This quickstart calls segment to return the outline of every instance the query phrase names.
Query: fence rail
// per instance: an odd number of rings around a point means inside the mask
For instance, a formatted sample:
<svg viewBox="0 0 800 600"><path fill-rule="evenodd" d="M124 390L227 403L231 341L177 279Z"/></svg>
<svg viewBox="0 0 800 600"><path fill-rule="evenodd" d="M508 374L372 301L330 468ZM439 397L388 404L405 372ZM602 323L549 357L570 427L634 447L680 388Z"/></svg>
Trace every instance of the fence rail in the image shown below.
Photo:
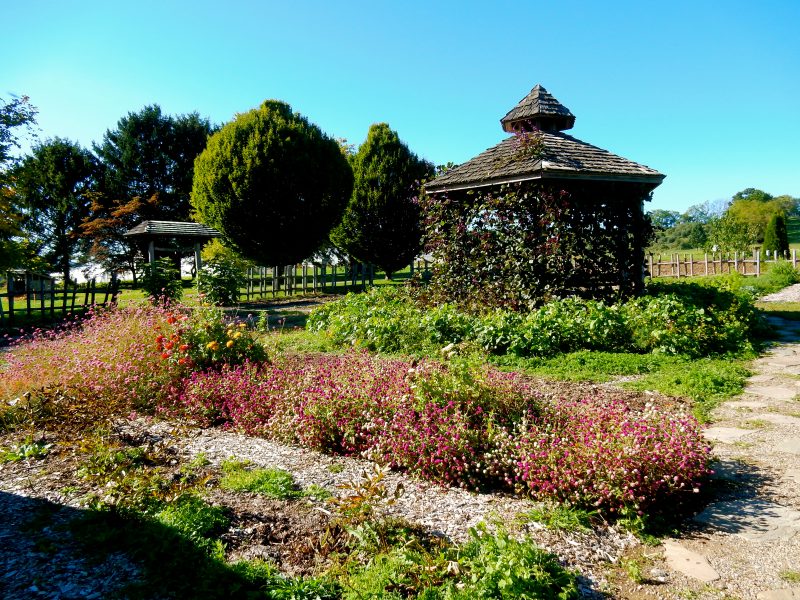
<svg viewBox="0 0 800 600"><path fill-rule="evenodd" d="M701 257L696 257L692 254L673 253L667 260L660 255L648 255L649 277L685 277L702 276L738 272L747 276L760 276L762 271L762 265L766 263L776 263L786 260L791 262L794 269L798 266L797 250L793 249L790 257L782 258L763 258L760 251L754 251L752 255L735 253L731 254L712 253L710 257L707 252Z"/></svg>
<svg viewBox="0 0 800 600"><path fill-rule="evenodd" d="M375 274L375 266L365 263L339 264L311 264L305 263L297 265L249 268L246 275L246 287L240 293L239 300L246 302L256 298L275 297L280 294L288 296L311 293L334 293L338 290L362 290L374 284ZM431 265L427 260L419 259L410 264L410 277L416 272L427 274Z"/></svg>
<svg viewBox="0 0 800 600"><path fill-rule="evenodd" d="M119 286L116 277L113 277L108 285L98 288L95 278L88 281L84 287L76 286L72 288L66 286L62 289L46 288L43 280L38 287L29 288L22 292L16 292L12 289L0 295L0 326L13 325L20 314L30 318L37 315L43 318L55 318L57 314L61 316L67 313L85 312L92 306L100 306L116 302Z"/></svg>

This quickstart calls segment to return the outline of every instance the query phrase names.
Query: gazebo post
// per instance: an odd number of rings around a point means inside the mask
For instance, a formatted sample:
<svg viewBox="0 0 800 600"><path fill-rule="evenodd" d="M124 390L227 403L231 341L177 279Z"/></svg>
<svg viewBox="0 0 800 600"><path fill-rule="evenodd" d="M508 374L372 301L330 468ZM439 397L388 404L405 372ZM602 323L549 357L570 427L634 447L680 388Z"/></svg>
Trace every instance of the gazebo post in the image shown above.
<svg viewBox="0 0 800 600"><path fill-rule="evenodd" d="M194 244L194 248L195 270L196 276L199 275L202 266L201 249L201 245L199 242Z"/></svg>
<svg viewBox="0 0 800 600"><path fill-rule="evenodd" d="M148 249L148 260L151 265L155 262L155 241L151 239L149 242Z"/></svg>

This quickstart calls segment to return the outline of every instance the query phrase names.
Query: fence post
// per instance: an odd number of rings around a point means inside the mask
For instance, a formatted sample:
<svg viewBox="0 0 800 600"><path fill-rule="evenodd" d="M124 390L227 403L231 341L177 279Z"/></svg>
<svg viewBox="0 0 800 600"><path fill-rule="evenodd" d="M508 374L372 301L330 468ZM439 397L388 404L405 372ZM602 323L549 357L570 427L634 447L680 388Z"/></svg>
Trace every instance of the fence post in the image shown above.
<svg viewBox="0 0 800 600"><path fill-rule="evenodd" d="M755 273L756 277L760 277L760 250L758 249L754 249L755 267Z"/></svg>
<svg viewBox="0 0 800 600"><path fill-rule="evenodd" d="M13 323L14 307L14 301L13 290L10 286L7 291L8 293L8 302L9 324Z"/></svg>
<svg viewBox="0 0 800 600"><path fill-rule="evenodd" d="M44 282L41 278L39 283L40 291L40 314L42 318L44 318L45 310L45 302L44 295L45 297L44 288Z"/></svg>
<svg viewBox="0 0 800 600"><path fill-rule="evenodd" d="M735 251L734 254L734 268L737 273L738 273L738 251Z"/></svg>
<svg viewBox="0 0 800 600"><path fill-rule="evenodd" d="M797 253L796 249L792 249L792 260L793 268L797 269Z"/></svg>
<svg viewBox="0 0 800 600"><path fill-rule="evenodd" d="M31 299L32 289L26 283L26 308L27 314L30 319L31 316ZM40 280L41 282L41 277Z"/></svg>

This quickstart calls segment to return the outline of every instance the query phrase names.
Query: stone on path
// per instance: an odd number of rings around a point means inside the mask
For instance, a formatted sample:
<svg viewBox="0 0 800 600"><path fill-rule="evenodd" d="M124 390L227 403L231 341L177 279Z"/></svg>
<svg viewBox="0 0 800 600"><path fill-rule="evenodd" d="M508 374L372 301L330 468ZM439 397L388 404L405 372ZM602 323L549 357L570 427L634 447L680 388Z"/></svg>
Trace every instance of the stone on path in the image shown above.
<svg viewBox="0 0 800 600"><path fill-rule="evenodd" d="M665 541L664 543L666 560L669 567L674 570L704 582L709 583L720 578L719 574L712 568L705 557L684 547L677 543L672 541Z"/></svg>
<svg viewBox="0 0 800 600"><path fill-rule="evenodd" d="M775 446L775 450L782 453L793 454L800 454L800 438L785 438L778 442Z"/></svg>
<svg viewBox="0 0 800 600"><path fill-rule="evenodd" d="M785 588L783 589L769 590L758 593L757 600L800 600L800 588Z"/></svg>
<svg viewBox="0 0 800 600"><path fill-rule="evenodd" d="M800 469L795 468L793 469L788 469L784 474L784 478L790 480L794 481L800 485Z"/></svg>
<svg viewBox="0 0 800 600"><path fill-rule="evenodd" d="M800 511L760 499L748 499L714 503L710 505L701 513L694 517L696 521L751 541L789 540L800 532Z"/></svg>
<svg viewBox="0 0 800 600"><path fill-rule="evenodd" d="M766 413L753 416L751 420L762 420L777 425L800 425L800 418L780 413Z"/></svg>
<svg viewBox="0 0 800 600"><path fill-rule="evenodd" d="M744 429L732 427L709 427L703 431L704 437L709 440L725 443L733 443L748 435L753 433L753 430Z"/></svg>
<svg viewBox="0 0 800 600"><path fill-rule="evenodd" d="M730 401L724 404L725 406L737 409L752 409L754 410L767 408L768 403L764 401L750 400L745 401Z"/></svg>
<svg viewBox="0 0 800 600"><path fill-rule="evenodd" d="M744 390L746 394L777 400L793 400L800 392L800 388L796 387L778 386L747 386Z"/></svg>

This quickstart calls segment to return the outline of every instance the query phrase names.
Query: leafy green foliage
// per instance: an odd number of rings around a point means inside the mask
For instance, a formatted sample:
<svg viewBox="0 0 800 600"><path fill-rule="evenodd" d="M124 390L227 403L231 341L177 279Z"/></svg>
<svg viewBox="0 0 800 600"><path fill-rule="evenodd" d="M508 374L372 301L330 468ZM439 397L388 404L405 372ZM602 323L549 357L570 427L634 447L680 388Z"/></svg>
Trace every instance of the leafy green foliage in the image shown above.
<svg viewBox="0 0 800 600"><path fill-rule="evenodd" d="M530 600L542 598L557 598L561 600L578 597L575 575L561 567L556 557L543 551L530 542L513 539L501 528L493 536L484 528L480 527L471 531L471 541L463 548L460 563L469 574L465 587L454 594L453 598L516 598Z"/></svg>
<svg viewBox="0 0 800 600"><path fill-rule="evenodd" d="M239 303L239 289L245 285L245 278L240 264L233 260L218 258L204 263L197 278L197 287L204 300L212 304L220 306L233 306Z"/></svg>
<svg viewBox="0 0 800 600"><path fill-rule="evenodd" d="M433 165L412 153L386 123L371 125L365 142L350 159L354 177L353 193L339 225L331 233L331 240L339 247L361 261L377 265L388 274L409 263L421 251L421 218L420 208L413 199L421 182L433 174Z"/></svg>
<svg viewBox="0 0 800 600"><path fill-rule="evenodd" d="M21 96L7 102L0 97L0 168L5 167L5 163L9 161L12 148L20 148L18 128L22 128L30 132L35 124L38 111L36 107L30 104L29 96Z"/></svg>
<svg viewBox="0 0 800 600"><path fill-rule="evenodd" d="M44 458L52 447L52 444L42 440L33 440L32 436L28 436L23 442L12 446L7 449L0 448L0 463L7 462L14 462L32 459L39 459Z"/></svg>
<svg viewBox="0 0 800 600"><path fill-rule="evenodd" d="M195 113L173 116L163 114L159 105L150 105L119 119L115 129L106 130L101 144L95 145L94 149L104 166L104 176L92 198L91 216L83 225L83 233L92 240L91 254L94 260L111 269L131 269L136 277L136 266L137 247L123 233L145 220L188 221L191 210L189 199L192 185L195 157L205 148L207 139L214 129L208 121Z"/></svg>
<svg viewBox="0 0 800 600"><path fill-rule="evenodd" d="M69 281L70 268L74 263L80 242L80 226L89 213L90 202L86 194L94 184L99 172L99 167L93 155L77 144L64 139L56 138L34 146L31 152L14 171L15 183L15 199L23 214L22 229L38 255L42 256L50 268L59 270L65 281Z"/></svg>
<svg viewBox="0 0 800 600"><path fill-rule="evenodd" d="M162 258L150 263L143 263L140 269L142 273L141 282L141 287L148 295L152 303L167 303L181 299L183 291L179 270L170 258Z"/></svg>
<svg viewBox="0 0 800 600"><path fill-rule="evenodd" d="M498 309L480 316L470 316L447 304L427 310L414 303L404 290L376 288L364 294L347 296L313 311L306 324L310 331L326 331L333 343L343 346L356 345L383 352L421 354L447 343L474 342L491 354L546 357L581 350L652 352L693 356L742 352L750 349L761 324L758 312L747 297L713 287L688 284L683 286L652 284L650 294L623 303L608 305L598 301L572 298L552 301L526 314Z"/></svg>
<svg viewBox="0 0 800 600"><path fill-rule="evenodd" d="M197 216L205 223L220 230L230 245L243 256L260 264L283 265L294 263L312 254L327 237L331 229L339 220L352 190L352 172L337 143L282 102L273 100L265 102L258 108L239 115L209 139L207 148L197 157L191 200Z"/></svg>
<svg viewBox="0 0 800 600"><path fill-rule="evenodd" d="M429 296L434 303L452 302L475 313L491 308L530 310L552 299L579 293L595 297L608 297L635 292L641 287L641 265L644 259L643 251L651 235L651 224L640 212L640 191L624 193L617 189L612 193L600 187L575 185L567 191L544 184L517 184L493 191L423 194L419 200L423 211L426 248L435 258Z"/></svg>

